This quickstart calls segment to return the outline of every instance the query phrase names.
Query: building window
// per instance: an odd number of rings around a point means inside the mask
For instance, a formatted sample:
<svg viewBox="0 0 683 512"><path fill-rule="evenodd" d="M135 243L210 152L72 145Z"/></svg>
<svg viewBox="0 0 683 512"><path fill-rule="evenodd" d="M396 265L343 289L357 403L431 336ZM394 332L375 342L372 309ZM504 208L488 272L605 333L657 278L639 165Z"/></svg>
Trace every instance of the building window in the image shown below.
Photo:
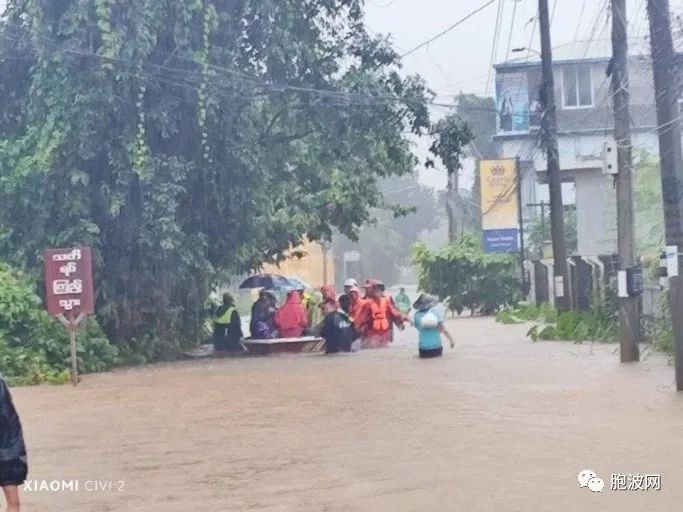
<svg viewBox="0 0 683 512"><path fill-rule="evenodd" d="M563 68L562 73L563 99L563 104L564 108L587 108L593 106L593 94L591 76L591 68L588 66L571 66Z"/></svg>

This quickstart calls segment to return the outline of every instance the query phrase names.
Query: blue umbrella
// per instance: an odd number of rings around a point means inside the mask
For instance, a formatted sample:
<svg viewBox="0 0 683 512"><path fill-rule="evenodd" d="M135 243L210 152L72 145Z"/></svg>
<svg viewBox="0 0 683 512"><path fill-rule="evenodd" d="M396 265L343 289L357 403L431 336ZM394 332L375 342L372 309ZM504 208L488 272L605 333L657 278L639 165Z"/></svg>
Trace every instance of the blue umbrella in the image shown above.
<svg viewBox="0 0 683 512"><path fill-rule="evenodd" d="M275 274L258 274L248 278L238 287L241 289L253 289L258 288L273 289L277 289L288 285L288 279L283 276Z"/></svg>
<svg viewBox="0 0 683 512"><path fill-rule="evenodd" d="M288 285L290 287L296 290L305 290L313 288L310 285L303 281L297 278L291 277L287 277Z"/></svg>

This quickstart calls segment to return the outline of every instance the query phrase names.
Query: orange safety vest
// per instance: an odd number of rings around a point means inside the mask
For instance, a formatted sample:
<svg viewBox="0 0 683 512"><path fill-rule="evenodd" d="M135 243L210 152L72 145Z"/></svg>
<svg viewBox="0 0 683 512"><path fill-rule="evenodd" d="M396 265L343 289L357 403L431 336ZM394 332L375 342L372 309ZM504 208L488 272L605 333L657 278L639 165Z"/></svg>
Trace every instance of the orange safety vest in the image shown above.
<svg viewBox="0 0 683 512"><path fill-rule="evenodd" d="M370 299L370 307L372 318L372 330L378 332L387 331L390 327L390 323L387 314L388 307L386 298L381 298L379 302Z"/></svg>

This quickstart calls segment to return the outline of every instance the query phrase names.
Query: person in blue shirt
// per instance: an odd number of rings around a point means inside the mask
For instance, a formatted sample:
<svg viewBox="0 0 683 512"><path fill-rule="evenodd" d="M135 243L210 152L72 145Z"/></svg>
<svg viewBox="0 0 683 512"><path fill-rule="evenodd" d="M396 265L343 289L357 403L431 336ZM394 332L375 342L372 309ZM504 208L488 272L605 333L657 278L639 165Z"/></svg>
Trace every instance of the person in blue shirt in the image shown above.
<svg viewBox="0 0 683 512"><path fill-rule="evenodd" d="M421 294L413 306L416 311L413 322L419 334L419 352L420 358L430 358L441 357L443 354L443 349L441 337L442 333L448 340L452 349L455 345L452 335L445 329L443 311L437 307L439 303L438 298L427 294Z"/></svg>

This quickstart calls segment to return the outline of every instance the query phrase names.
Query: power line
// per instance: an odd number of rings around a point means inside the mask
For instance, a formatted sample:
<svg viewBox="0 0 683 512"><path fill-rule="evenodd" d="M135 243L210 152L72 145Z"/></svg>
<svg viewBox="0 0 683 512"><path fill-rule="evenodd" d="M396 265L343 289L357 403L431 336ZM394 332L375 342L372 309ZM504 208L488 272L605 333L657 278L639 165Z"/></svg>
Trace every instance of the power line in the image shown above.
<svg viewBox="0 0 683 512"><path fill-rule="evenodd" d="M550 20L550 24L552 25L555 16L557 4L558 4L558 0L554 0L553 6L552 8L552 12Z"/></svg>
<svg viewBox="0 0 683 512"><path fill-rule="evenodd" d="M574 40L578 40L579 33L583 19L584 14L586 8L587 0L583 0L583 1L578 21L577 26L574 37Z"/></svg>
<svg viewBox="0 0 683 512"><path fill-rule="evenodd" d="M486 86L485 91L485 96L488 94L494 62L496 57L499 38L499 31L501 23L503 7L503 0L499 0L499 2L495 26L493 43L489 66Z"/></svg>
<svg viewBox="0 0 683 512"><path fill-rule="evenodd" d="M512 38L514 31L514 27L517 9L518 3L519 2L515 1L514 4L511 22L510 31L509 35L507 48L506 53L506 62L509 58L509 56L511 48Z"/></svg>
<svg viewBox="0 0 683 512"><path fill-rule="evenodd" d="M402 55L401 54L401 58L404 58L411 54L428 45L445 35L492 4L497 0L489 0L483 5L457 21L447 28L441 32L432 37L413 48Z"/></svg>
<svg viewBox="0 0 683 512"><path fill-rule="evenodd" d="M429 106L450 109L457 107L455 102L447 103L430 100L405 98L389 95L366 94L330 89L322 89L261 80L236 70L229 69L213 64L209 64L210 69L231 75L228 77L221 74L220 82L212 81L207 82L221 91L227 84L239 84L251 87L253 91L258 91L263 94L280 94L287 91L316 94L323 98L332 98L344 102L334 106L346 107L350 105L355 106L375 106L390 105L394 103L402 103L409 104L424 103ZM43 37L42 41L54 43L52 48L38 48L32 42L5 36L9 40L19 43L28 43L30 52L37 54L45 50L76 56L93 58L110 64L115 63L131 65L135 72L118 71L148 81L155 81L174 85L196 91L201 84L201 77L199 73L186 69L176 68L165 65L149 63L143 63L144 67L156 70L154 74L141 72L139 64L131 60L105 56L92 52L86 51L76 46L63 44L53 39ZM177 54L173 56L199 65L197 60ZM164 71L175 74L176 78L165 78L158 74ZM495 109L479 109L483 111L497 112ZM234 91L230 93L235 96Z"/></svg>

